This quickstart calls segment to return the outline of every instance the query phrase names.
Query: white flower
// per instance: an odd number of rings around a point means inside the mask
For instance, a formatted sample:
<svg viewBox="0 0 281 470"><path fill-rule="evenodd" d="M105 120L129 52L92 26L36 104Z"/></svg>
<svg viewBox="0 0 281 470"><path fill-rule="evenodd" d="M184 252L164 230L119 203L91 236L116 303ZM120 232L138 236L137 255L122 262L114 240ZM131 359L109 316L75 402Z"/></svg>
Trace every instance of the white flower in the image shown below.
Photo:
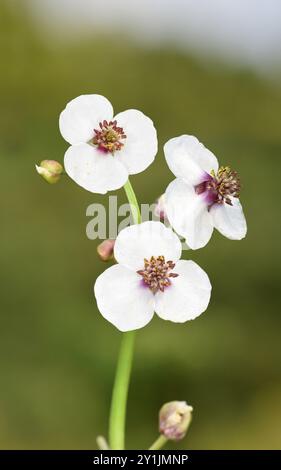
<svg viewBox="0 0 281 470"><path fill-rule="evenodd" d="M157 152L157 135L152 120L139 111L132 109L122 112L113 117L113 109L111 103L101 95L95 94L91 95L82 95L70 101L60 115L59 122L60 131L65 140L71 144L65 154L64 161L65 169L69 176L79 185L91 192L104 194L108 191L118 189L126 183L128 175L138 173L146 169L153 161Z"/></svg>
<svg viewBox="0 0 281 470"><path fill-rule="evenodd" d="M121 331L135 330L145 326L152 318L155 312L163 319L181 323L195 318L205 311L210 300L211 286L207 274L193 261L180 260L182 250L180 240L172 230L160 222L150 221L128 227L122 230L117 237L114 248L114 257L118 263L104 271L97 279L94 288L97 304L101 314Z"/></svg>
<svg viewBox="0 0 281 470"><path fill-rule="evenodd" d="M178 234L186 238L187 245L194 250L206 245L210 239L214 228L230 239L239 240L245 237L247 230L246 222L239 199L240 182L237 173L228 167L219 167L217 159L195 136L183 135L168 141L164 147L165 156L169 167L176 177L166 189L165 207L170 224Z"/></svg>

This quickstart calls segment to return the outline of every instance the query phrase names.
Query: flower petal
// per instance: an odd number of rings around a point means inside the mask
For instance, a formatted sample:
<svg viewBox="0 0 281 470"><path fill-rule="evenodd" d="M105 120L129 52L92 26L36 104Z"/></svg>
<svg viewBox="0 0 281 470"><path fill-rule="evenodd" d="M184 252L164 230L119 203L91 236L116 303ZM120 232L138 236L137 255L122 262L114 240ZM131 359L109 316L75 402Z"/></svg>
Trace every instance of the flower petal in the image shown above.
<svg viewBox="0 0 281 470"><path fill-rule="evenodd" d="M138 110L131 109L117 114L114 118L117 122L117 126L122 127L127 138L124 141L124 147L118 152L116 152L116 158L124 164L130 174L136 174L146 169L153 161L157 153L157 134L151 119Z"/></svg>
<svg viewBox="0 0 281 470"><path fill-rule="evenodd" d="M127 169L110 154L105 154L88 144L78 144L80 145L70 146L66 152L64 158L65 169L68 175L78 184L90 192L104 194L108 191L118 189L124 185L128 178Z"/></svg>
<svg viewBox="0 0 281 470"><path fill-rule="evenodd" d="M59 124L60 131L64 139L71 144L77 144L83 142L89 142L94 135L94 129L99 128L99 122L106 120L111 120L113 116L113 109L111 103L103 96L95 94L90 95L81 95L69 102L60 115Z"/></svg>
<svg viewBox="0 0 281 470"><path fill-rule="evenodd" d="M182 178L186 181L193 185L197 185L204 180L205 173L210 174L211 169L217 172L218 168L218 161L214 154L201 144L196 137L189 135L182 135L182 136L170 139L164 146L164 151L167 163L170 169L176 177Z"/></svg>
<svg viewBox="0 0 281 470"><path fill-rule="evenodd" d="M204 196L196 194L194 187L180 179L178 177L170 183L166 190L165 197L165 207L168 219L171 225L178 234L186 238L186 242L191 249L197 249L206 245L210 239L213 231L213 222L208 209Z"/></svg>
<svg viewBox="0 0 281 470"><path fill-rule="evenodd" d="M103 272L97 279L94 288L98 308L103 317L113 324L121 331L128 331L138 329L144 327L152 319L154 312L154 297L151 291L142 285L137 274L125 267L120 265L114 265Z"/></svg>
<svg viewBox="0 0 281 470"><path fill-rule="evenodd" d="M116 260L120 263L134 270L138 270L144 267L144 259L150 259L151 256L164 256L167 262L170 260L175 262L180 258L182 249L180 240L177 236L170 228L166 228L165 225L160 222L152 221L148 221L137 225L133 225L122 230L117 237L114 248L114 255Z"/></svg>
<svg viewBox="0 0 281 470"><path fill-rule="evenodd" d="M159 290L155 296L155 311L160 318L176 322L183 322L194 319L206 310L209 303L211 292L211 285L207 275L194 261L179 260L173 271L180 275L172 280L172 284L162 292Z"/></svg>
<svg viewBox="0 0 281 470"><path fill-rule="evenodd" d="M212 218L214 226L220 233L230 239L237 240L244 238L247 232L247 226L245 218L242 207L240 202L238 198L231 197L232 206L226 203L213 205L210 211Z"/></svg>

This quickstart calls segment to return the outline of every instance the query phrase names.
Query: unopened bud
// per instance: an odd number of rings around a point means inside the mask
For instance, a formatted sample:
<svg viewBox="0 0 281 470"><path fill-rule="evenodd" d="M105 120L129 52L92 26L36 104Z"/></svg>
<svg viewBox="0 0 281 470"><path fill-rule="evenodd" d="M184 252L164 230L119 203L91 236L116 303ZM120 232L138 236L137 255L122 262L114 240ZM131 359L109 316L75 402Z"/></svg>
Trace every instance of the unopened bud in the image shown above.
<svg viewBox="0 0 281 470"><path fill-rule="evenodd" d="M36 170L49 184L53 184L58 182L63 172L63 168L61 164L59 162L52 160L43 160L38 167L36 164Z"/></svg>
<svg viewBox="0 0 281 470"><path fill-rule="evenodd" d="M107 239L100 243L97 248L97 252L99 256L102 261L109 261L113 259L114 253L114 248L115 240L109 239Z"/></svg>
<svg viewBox="0 0 281 470"><path fill-rule="evenodd" d="M156 201L156 205L154 211L154 215L157 217L162 221L167 217L165 209L165 194L162 194Z"/></svg>
<svg viewBox="0 0 281 470"><path fill-rule="evenodd" d="M164 435L168 440L175 440L175 441L183 439L189 427L192 418L192 414L193 408L184 401L172 401L164 404L160 410L159 415L159 427L160 433Z"/></svg>

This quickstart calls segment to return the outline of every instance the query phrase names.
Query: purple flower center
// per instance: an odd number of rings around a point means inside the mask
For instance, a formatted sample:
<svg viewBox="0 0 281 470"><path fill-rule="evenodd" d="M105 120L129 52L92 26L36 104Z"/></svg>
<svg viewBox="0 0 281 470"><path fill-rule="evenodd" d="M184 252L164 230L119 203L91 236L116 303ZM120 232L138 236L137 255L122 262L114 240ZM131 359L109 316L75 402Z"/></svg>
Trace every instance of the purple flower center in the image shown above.
<svg viewBox="0 0 281 470"><path fill-rule="evenodd" d="M137 273L142 276L144 284L151 290L154 294L159 291L164 292L165 288L171 285L171 278L174 278L178 276L178 274L169 272L175 268L175 263L171 261L165 261L165 256L160 256L156 257L152 256L149 260L144 258L144 267L142 270L138 270Z"/></svg>
<svg viewBox="0 0 281 470"><path fill-rule="evenodd" d="M212 170L210 175L206 173L206 178L199 184L195 186L195 190L198 195L204 194L209 207L216 203L219 204L225 203L231 205L232 205L231 197L239 198L241 186L240 183L240 179L236 171L231 170L230 167L220 167L217 174Z"/></svg>
<svg viewBox="0 0 281 470"><path fill-rule="evenodd" d="M113 155L116 151L120 150L125 144L121 141L127 138L124 132L122 127L118 127L116 120L107 122L109 121L104 120L104 121L99 123L100 129L94 129L95 134L92 143L97 146L98 149L106 153L110 152Z"/></svg>

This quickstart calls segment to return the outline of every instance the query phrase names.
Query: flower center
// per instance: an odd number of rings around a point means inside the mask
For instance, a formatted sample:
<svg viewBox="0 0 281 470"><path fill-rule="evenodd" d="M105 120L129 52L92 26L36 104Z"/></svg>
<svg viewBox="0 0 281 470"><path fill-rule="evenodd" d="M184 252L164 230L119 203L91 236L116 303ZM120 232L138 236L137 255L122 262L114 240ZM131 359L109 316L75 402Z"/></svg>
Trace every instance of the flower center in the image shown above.
<svg viewBox="0 0 281 470"><path fill-rule="evenodd" d="M117 121L109 121L103 120L105 121L99 123L100 129L94 129L95 135L92 141L93 144L97 146L99 150L101 150L106 153L110 152L113 155L115 151L120 150L125 144L121 141L127 138L125 134L122 127L117 127Z"/></svg>
<svg viewBox="0 0 281 470"><path fill-rule="evenodd" d="M207 180L201 183L195 187L196 194L201 194L206 192L208 202L210 207L215 203L221 204L224 202L227 204L232 205L230 197L234 197L239 198L241 186L240 183L240 179L236 171L232 171L230 167L220 167L216 175L213 169Z"/></svg>
<svg viewBox="0 0 281 470"><path fill-rule="evenodd" d="M142 276L144 282L154 294L159 290L163 293L165 288L171 285L171 278L174 278L178 276L178 274L169 272L175 268L175 263L171 261L165 261L165 256L160 256L156 257L152 256L150 260L144 259L144 268L136 272Z"/></svg>

